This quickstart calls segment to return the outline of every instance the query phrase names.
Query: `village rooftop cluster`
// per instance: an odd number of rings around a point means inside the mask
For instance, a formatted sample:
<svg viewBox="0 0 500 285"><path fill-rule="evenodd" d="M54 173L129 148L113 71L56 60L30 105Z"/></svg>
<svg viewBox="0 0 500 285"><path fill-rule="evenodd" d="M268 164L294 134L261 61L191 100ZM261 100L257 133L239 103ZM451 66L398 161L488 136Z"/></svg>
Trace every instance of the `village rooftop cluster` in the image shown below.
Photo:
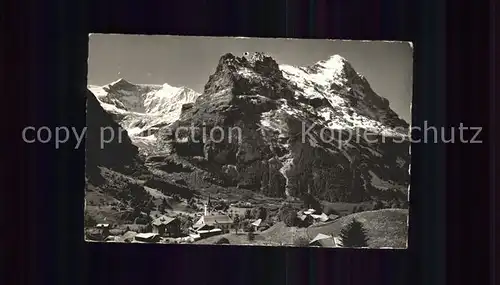
<svg viewBox="0 0 500 285"><path fill-rule="evenodd" d="M248 245L250 245L252 240L252 236L269 229L272 223L272 219L252 218L247 217L227 211L215 210L209 197L204 206L203 212L197 213L198 219L193 225L183 229L183 224L178 217L170 217L164 214L155 217L145 228L146 232L139 232L128 230L120 234L120 232L112 231L113 227L112 223L100 223L90 228L86 232L87 241L109 242L151 243L170 244L185 244L194 243L201 240L230 233L243 234L247 235L249 240ZM339 218L339 215L320 213L314 209L302 209L296 213L296 224L306 227L311 225L328 223ZM341 242L339 237L334 237L331 235L320 233L314 238L307 241L307 243L302 242L301 246L338 247L342 247ZM243 207L252 208L252 204L248 202L239 204ZM229 244L229 242L224 242L225 238L222 238L214 244ZM280 245L284 246L289 245L294 245L293 240L289 243L281 241ZM248 223L242 223L245 219ZM264 242L258 245L266 245ZM271 243L267 245L277 245ZM232 203L230 207L235 206Z"/></svg>

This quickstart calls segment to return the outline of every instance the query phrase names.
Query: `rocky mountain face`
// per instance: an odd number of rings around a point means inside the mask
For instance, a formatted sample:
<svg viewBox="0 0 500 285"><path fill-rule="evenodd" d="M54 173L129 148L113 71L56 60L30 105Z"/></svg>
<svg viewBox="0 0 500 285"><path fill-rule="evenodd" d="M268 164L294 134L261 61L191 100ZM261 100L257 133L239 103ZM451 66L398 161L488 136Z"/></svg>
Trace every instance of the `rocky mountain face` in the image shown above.
<svg viewBox="0 0 500 285"><path fill-rule="evenodd" d="M128 135L119 124L114 121L112 115L104 110L92 92L87 91L87 120L86 143L86 171L89 179L99 179L99 173L98 167L105 167L124 174L129 175L139 173L145 169L143 160L139 157L138 147L133 144ZM102 138L106 139L106 143L102 142Z"/></svg>
<svg viewBox="0 0 500 285"><path fill-rule="evenodd" d="M178 108L180 117L175 122L162 125L155 134L156 162L159 157L174 157L213 175L220 184L226 187L234 186L251 190L272 197L294 198L309 193L322 200L354 202L375 199L389 200L394 199L407 200L407 190L409 182L409 142L407 136L408 124L390 109L388 100L377 95L363 76L359 75L345 59L339 56L334 56L308 67L296 67L278 64L273 58L262 53L255 53L238 57L231 54L222 56L214 73L210 76L202 94Z"/></svg>
<svg viewBox="0 0 500 285"><path fill-rule="evenodd" d="M390 108L388 100L377 95L363 76L357 73L345 59L336 55L307 67L280 65L271 57L261 52L239 56L226 54L221 57L214 73L210 77L201 95L186 87L179 88L168 85L147 85L133 84L122 79L102 87L89 86L95 96L89 96L88 113L94 112L98 115L86 116L95 127L107 125L113 120L126 129L130 137L125 144L104 150L90 150L88 161L123 168L127 165L143 165L132 143L138 146L150 176L147 180L149 187L161 189L180 187L179 192L198 191L208 183L227 188L236 187L250 190L270 197L297 198L307 193L323 200L331 201L356 202L368 200L406 200L409 181L409 157L408 124ZM184 186L175 184L181 180Z"/></svg>

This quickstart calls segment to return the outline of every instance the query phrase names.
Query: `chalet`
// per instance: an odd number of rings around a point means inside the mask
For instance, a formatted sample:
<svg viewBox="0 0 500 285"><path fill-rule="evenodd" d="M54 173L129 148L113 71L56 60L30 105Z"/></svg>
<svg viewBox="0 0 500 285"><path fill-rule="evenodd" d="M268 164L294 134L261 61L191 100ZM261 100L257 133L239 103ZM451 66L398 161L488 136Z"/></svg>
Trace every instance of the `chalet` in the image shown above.
<svg viewBox="0 0 500 285"><path fill-rule="evenodd" d="M323 213L319 215L315 214L311 214L310 216L316 221L325 222L329 220L329 217L324 213Z"/></svg>
<svg viewBox="0 0 500 285"><path fill-rule="evenodd" d="M328 216L329 220L331 221L335 220L341 216L337 215L331 214L329 215Z"/></svg>
<svg viewBox="0 0 500 285"><path fill-rule="evenodd" d="M128 242L126 243L132 242L137 234L137 232L131 231L126 231L128 232L124 233L122 237L121 236L121 240L124 242Z"/></svg>
<svg viewBox="0 0 500 285"><path fill-rule="evenodd" d="M305 211L304 210L303 214L308 215L314 214L316 211L315 209L309 209Z"/></svg>
<svg viewBox="0 0 500 285"><path fill-rule="evenodd" d="M204 238L211 235L209 234L211 233L217 233L220 231L215 231L211 232L209 231L216 229L215 227L206 225L202 224L204 225L193 225L195 226L189 228L189 236L199 239Z"/></svg>
<svg viewBox="0 0 500 285"><path fill-rule="evenodd" d="M255 230L258 231L263 231L269 228L270 226L271 225L267 222L260 219L250 224L250 225L255 227ZM260 223L259 221L260 220Z"/></svg>
<svg viewBox="0 0 500 285"><path fill-rule="evenodd" d="M180 233L180 221L176 218L168 217L163 215L158 218L154 220L153 220L151 224L153 229L153 233L159 234L161 236L178 236Z"/></svg>
<svg viewBox="0 0 500 285"><path fill-rule="evenodd" d="M222 234L222 230L219 228L214 228L212 229L204 230L200 230L197 232L200 237L201 238L205 238L213 236Z"/></svg>
<svg viewBox="0 0 500 285"><path fill-rule="evenodd" d="M115 236L107 236L104 240L104 241L109 242L115 242L117 241L117 237Z"/></svg>
<svg viewBox="0 0 500 285"><path fill-rule="evenodd" d="M311 216L312 215L304 215L304 214L297 217L300 222L302 225L303 226L308 226L312 224L314 220Z"/></svg>
<svg viewBox="0 0 500 285"><path fill-rule="evenodd" d="M96 229L98 229L100 235L104 238L110 235L110 224L97 224L96 227Z"/></svg>
<svg viewBox="0 0 500 285"><path fill-rule="evenodd" d="M103 237L100 230L99 230L95 228L91 228L89 229L85 229L85 240L90 241L101 241L105 239L107 237Z"/></svg>
<svg viewBox="0 0 500 285"><path fill-rule="evenodd" d="M156 233L141 233L136 235L135 234L134 240L140 242L149 242L147 243L155 242L159 242L160 240L160 236Z"/></svg>
<svg viewBox="0 0 500 285"><path fill-rule="evenodd" d="M193 234L189 234L189 237L193 239L193 241L196 241L202 238L201 237L199 234L191 233Z"/></svg>
<svg viewBox="0 0 500 285"><path fill-rule="evenodd" d="M258 219L251 224L253 227L254 225L255 231L257 231L262 222L262 219Z"/></svg>
<svg viewBox="0 0 500 285"><path fill-rule="evenodd" d="M300 221L305 225L309 225L313 223L314 222L325 222L336 219L339 216L331 215L327 215L324 213L320 213L318 212L314 209L308 209L306 210L302 210L297 213L297 216Z"/></svg>
<svg viewBox="0 0 500 285"><path fill-rule="evenodd" d="M327 235L319 233L310 243L310 246L327 247L338 247L338 245L335 238L334 239L331 235Z"/></svg>
<svg viewBox="0 0 500 285"><path fill-rule="evenodd" d="M211 226L201 223L195 223L190 229L191 232L196 233L201 230L207 230L212 229L215 227Z"/></svg>

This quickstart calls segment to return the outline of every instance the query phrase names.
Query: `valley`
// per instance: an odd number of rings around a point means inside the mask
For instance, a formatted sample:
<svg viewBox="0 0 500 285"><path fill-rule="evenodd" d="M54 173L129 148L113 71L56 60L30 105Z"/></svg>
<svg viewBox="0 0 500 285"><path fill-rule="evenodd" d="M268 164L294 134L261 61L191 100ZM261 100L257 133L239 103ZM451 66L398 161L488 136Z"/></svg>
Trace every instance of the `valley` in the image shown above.
<svg viewBox="0 0 500 285"><path fill-rule="evenodd" d="M295 246L300 238L311 241L320 234L338 236L341 228L355 217L363 224L372 237L368 247L406 247L410 155L407 134L409 125L390 109L388 100L374 92L365 78L356 72L344 58L336 55L307 67L280 65L269 55L258 52L241 56L230 54L223 55L201 94L185 87L137 84L121 79L104 86L89 86L87 93L87 164L85 198L85 222L86 240L93 241L216 244L225 238L230 245ZM208 138L197 131L179 136L178 130L191 127L226 128L234 127L242 131L237 140L230 134L220 140ZM119 142L114 140L101 149L99 139L99 128L126 129L126 138ZM300 139L304 128L309 129L306 141ZM326 141L323 131L326 127L331 131ZM379 140L367 140L365 133Z"/></svg>

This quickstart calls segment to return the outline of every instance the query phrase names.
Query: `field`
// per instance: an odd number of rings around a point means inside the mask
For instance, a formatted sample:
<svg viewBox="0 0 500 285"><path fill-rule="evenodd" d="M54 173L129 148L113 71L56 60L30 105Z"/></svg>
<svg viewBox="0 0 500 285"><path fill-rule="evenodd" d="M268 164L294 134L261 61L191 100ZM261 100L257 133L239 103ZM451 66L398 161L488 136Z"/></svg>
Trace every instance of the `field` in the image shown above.
<svg viewBox="0 0 500 285"><path fill-rule="evenodd" d="M265 231L256 233L254 241L248 241L247 233L230 233L211 237L195 242L195 244L213 244L223 237L228 239L230 244L237 245L293 245L294 240L301 236L311 240L318 234L321 233L329 235L338 236L343 226L348 223L354 218L363 223L369 237L368 245L372 248L388 247L399 248L406 248L407 236L407 223L408 211L403 209L385 209L381 210L361 212L342 217L337 220L321 225L305 228L287 227L280 221Z"/></svg>
<svg viewBox="0 0 500 285"><path fill-rule="evenodd" d="M281 222L277 223L268 229L262 232L255 232L255 238L252 242L248 240L248 234L241 232L237 234L236 233L232 233L216 236L211 237L195 242L195 244L213 244L220 239L224 237L229 240L230 244L237 245L249 245L272 246L278 246L293 245L294 240L299 237L307 237L307 233L305 228L287 227Z"/></svg>
<svg viewBox="0 0 500 285"><path fill-rule="evenodd" d="M354 217L363 223L368 232L370 247L389 247L406 248L408 211L401 209L388 209L372 211L373 206L372 202L358 203L345 203L341 202L333 203L322 201L322 206L327 213L332 209L341 216L336 220L325 224L315 225L305 228L287 227L281 222L274 223L277 219L278 210L284 201L282 198L272 198L244 189L215 187L196 193L191 202L184 198L173 199L173 197L153 188L144 187L146 194L154 205L148 212L153 219L163 214L172 217L181 217L184 221L187 216L191 216L191 222L195 222L203 212L204 205L209 197L216 204L222 203L230 207L223 212L233 216L237 214L241 217L245 217L245 212L260 207L267 208L267 219L270 223L271 227L261 232L255 232L255 240L249 241L247 233L239 232L238 235L234 232L197 241L196 244L213 244L223 237L227 238L231 244L244 245L293 245L295 240L301 237L311 240L319 233L337 236L340 232L341 228ZM142 232L146 231L146 223L129 217L133 210L126 202L116 198L122 188L127 189L127 184L121 185L126 177L119 180L114 179L112 191L103 190L90 184L86 192L86 212L99 223L112 223L112 235L119 236L127 231ZM303 202L298 199L294 200L287 199L286 202L296 210L304 209ZM185 232L189 225L183 224L183 228ZM166 205L166 208L160 210L160 205ZM109 176L114 173L104 173ZM245 221L252 222L253 218Z"/></svg>
<svg viewBox="0 0 500 285"><path fill-rule="evenodd" d="M369 247L378 248L383 247L406 248L407 240L407 234L408 228L407 224L408 210L402 209L385 209L381 210L361 212L342 217L330 223L316 227L312 226L307 229L307 233L310 238L314 238L318 233L329 234L333 234L334 236L338 236L342 227L354 218L363 224L370 239L368 242Z"/></svg>
<svg viewBox="0 0 500 285"><path fill-rule="evenodd" d="M322 204L324 207L331 208L335 210L341 214L343 216L348 215L352 213L355 207L362 207L366 210L371 210L373 206L371 202L354 203L338 202L327 202L323 201Z"/></svg>

